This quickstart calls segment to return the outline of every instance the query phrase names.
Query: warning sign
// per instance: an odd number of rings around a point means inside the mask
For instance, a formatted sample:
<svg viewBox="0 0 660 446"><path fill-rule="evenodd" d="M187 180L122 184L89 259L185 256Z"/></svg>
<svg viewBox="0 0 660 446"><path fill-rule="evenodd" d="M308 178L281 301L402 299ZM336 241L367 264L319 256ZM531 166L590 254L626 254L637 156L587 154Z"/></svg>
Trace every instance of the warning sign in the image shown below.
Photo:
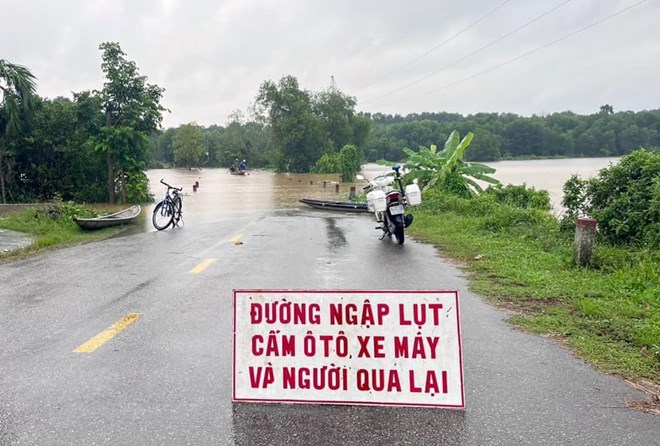
<svg viewBox="0 0 660 446"><path fill-rule="evenodd" d="M233 401L430 406L460 408L465 407L464 396L458 291L358 291L236 290L234 294Z"/></svg>

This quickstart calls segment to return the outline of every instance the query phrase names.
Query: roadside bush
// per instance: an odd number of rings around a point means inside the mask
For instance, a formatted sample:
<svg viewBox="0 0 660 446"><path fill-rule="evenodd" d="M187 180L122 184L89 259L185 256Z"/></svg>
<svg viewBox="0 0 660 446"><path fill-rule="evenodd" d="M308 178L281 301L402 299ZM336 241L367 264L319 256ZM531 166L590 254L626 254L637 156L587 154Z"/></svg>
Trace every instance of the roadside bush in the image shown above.
<svg viewBox="0 0 660 446"><path fill-rule="evenodd" d="M131 174L128 179L126 198L128 203L150 203L154 202L154 197L149 190L149 182L148 178L144 172L139 171Z"/></svg>
<svg viewBox="0 0 660 446"><path fill-rule="evenodd" d="M41 228L47 228L53 224L63 228L73 228L76 226L72 218L76 216L86 218L98 216L96 212L84 205L71 202L63 202L57 201L46 208L42 209L34 209L33 218Z"/></svg>
<svg viewBox="0 0 660 446"><path fill-rule="evenodd" d="M363 157L362 151L353 145L346 145L340 150L341 172L341 180L345 182L352 182L360 168Z"/></svg>
<svg viewBox="0 0 660 446"><path fill-rule="evenodd" d="M363 156L362 151L355 146L351 145L346 145L337 153L326 153L322 155L310 169L310 173L340 173L341 181L348 182L353 181L357 173L360 169Z"/></svg>
<svg viewBox="0 0 660 446"><path fill-rule="evenodd" d="M484 194L494 196L497 202L503 204L519 208L528 208L549 211L552 209L549 193L545 190L535 190L533 187L529 188L524 185L516 185L510 184L505 186L500 185L492 186L485 190Z"/></svg>
<svg viewBox="0 0 660 446"><path fill-rule="evenodd" d="M558 222L549 211L549 197L545 191L537 191L520 186L510 186L496 189L490 192L472 196L468 198L459 196L437 189L429 189L424 193L423 210L434 214L452 213L468 218L473 221L476 229L487 232L518 237L528 243L534 244L544 251L556 248L557 244L563 244L567 241L559 237Z"/></svg>
<svg viewBox="0 0 660 446"><path fill-rule="evenodd" d="M481 217L492 213L497 205L494 197L487 195L482 195L466 197L456 195L438 188L426 190L423 196L423 209L438 213L447 212L454 212L461 215Z"/></svg>
<svg viewBox="0 0 660 446"><path fill-rule="evenodd" d="M62 202L54 204L50 209L44 211L50 213L51 216L55 218L67 219L71 219L76 216L86 218L96 217L98 214L93 210L85 205L72 202Z"/></svg>
<svg viewBox="0 0 660 446"><path fill-rule="evenodd" d="M572 228L576 218L582 215L588 215L598 220L599 233L610 244L645 246L655 248L660 247L660 152L641 148L626 156L617 164L601 170L598 176L589 180L583 180L573 175L564 186L565 195L563 203L568 210L562 221L562 228L567 229Z"/></svg>
<svg viewBox="0 0 660 446"><path fill-rule="evenodd" d="M578 175L574 174L563 184L563 195L562 204L565 210L560 220L560 228L563 233L572 233L575 229L575 224L577 219L587 214L586 208L587 204L586 190L588 181L579 177Z"/></svg>
<svg viewBox="0 0 660 446"><path fill-rule="evenodd" d="M341 170L341 158L340 154L336 153L330 154L326 153L321 156L321 158L311 167L310 172L313 173L339 173Z"/></svg>

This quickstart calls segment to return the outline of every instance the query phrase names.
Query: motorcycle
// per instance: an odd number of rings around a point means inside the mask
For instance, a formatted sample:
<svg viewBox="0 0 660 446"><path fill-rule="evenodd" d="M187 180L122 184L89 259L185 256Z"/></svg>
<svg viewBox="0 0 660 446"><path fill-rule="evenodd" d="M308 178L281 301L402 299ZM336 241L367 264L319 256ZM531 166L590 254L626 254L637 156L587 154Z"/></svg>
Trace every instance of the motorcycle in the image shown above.
<svg viewBox="0 0 660 446"><path fill-rule="evenodd" d="M370 190L367 194L367 209L375 214L376 221L381 224L375 228L384 231L379 240L394 235L399 245L405 242L405 229L411 225L413 220L413 215L405 213L406 206L415 206L421 204L421 192L417 184L409 184L404 189L399 164L392 165L393 174L379 176L367 182L370 183L362 190ZM362 175L357 175L358 180L366 180Z"/></svg>

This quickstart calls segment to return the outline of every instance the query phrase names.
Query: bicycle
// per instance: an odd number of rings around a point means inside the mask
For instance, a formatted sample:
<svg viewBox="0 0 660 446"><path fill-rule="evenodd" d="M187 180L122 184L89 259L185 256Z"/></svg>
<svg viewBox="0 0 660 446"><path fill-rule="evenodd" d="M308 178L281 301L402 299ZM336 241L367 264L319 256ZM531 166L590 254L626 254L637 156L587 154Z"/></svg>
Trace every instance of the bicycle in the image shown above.
<svg viewBox="0 0 660 446"><path fill-rule="evenodd" d="M158 230L163 230L167 228L171 225L175 227L183 223L182 210L182 188L174 187L166 183L161 178L160 183L166 185L167 189L164 199L157 204L154 209L152 219L154 227Z"/></svg>

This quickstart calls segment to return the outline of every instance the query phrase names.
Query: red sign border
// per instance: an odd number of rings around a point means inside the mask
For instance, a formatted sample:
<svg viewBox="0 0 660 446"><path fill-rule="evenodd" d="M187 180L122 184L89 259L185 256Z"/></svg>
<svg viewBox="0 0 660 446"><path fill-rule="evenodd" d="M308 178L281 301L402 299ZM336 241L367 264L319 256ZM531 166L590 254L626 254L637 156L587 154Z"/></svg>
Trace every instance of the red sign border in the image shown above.
<svg viewBox="0 0 660 446"><path fill-rule="evenodd" d="M232 305L233 309L232 342L232 402L238 402L271 403L314 404L345 405L378 406L421 407L427 407L457 409L465 409L465 389L463 365L462 340L461 334L459 296L458 290L311 290L289 289L234 289ZM250 293L279 293L302 294L310 293L323 294L433 294L443 293L454 295L457 320L460 378L461 382L461 404L441 404L374 402L355 401L345 402L332 400L330 401L287 399L245 398L236 398L236 301L239 294Z"/></svg>

